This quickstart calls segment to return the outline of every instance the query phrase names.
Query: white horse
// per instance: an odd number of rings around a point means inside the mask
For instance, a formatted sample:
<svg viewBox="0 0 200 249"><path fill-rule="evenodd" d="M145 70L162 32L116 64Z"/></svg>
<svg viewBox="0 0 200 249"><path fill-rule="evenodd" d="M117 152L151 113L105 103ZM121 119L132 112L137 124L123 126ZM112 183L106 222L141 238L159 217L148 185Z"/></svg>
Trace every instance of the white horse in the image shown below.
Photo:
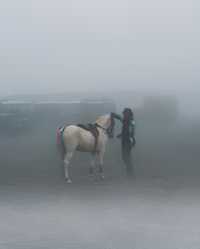
<svg viewBox="0 0 200 249"><path fill-rule="evenodd" d="M65 178L68 183L72 183L71 178L69 174L69 170L70 162L72 158L75 151L85 152L89 152L92 154L92 158L90 168L90 172L92 175L96 165L96 158L98 163L99 168L99 172L102 179L104 178L103 171L103 165L104 155L106 148L107 141L109 137L113 137L114 125L114 121L112 113L110 113L99 117L93 125L96 129L98 133L97 143L95 147L95 138L93 134L89 131L77 125L71 125L57 129L57 142L62 150L63 154L64 166Z"/></svg>

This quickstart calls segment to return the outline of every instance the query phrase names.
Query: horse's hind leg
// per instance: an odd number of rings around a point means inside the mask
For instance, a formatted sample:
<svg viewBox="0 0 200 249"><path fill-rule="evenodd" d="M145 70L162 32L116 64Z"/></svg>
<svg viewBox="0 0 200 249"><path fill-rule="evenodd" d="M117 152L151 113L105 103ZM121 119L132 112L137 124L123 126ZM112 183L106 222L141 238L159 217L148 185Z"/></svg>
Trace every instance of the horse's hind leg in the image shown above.
<svg viewBox="0 0 200 249"><path fill-rule="evenodd" d="M73 152L67 152L64 157L64 165L65 179L67 182L67 183L71 183L72 182L69 175L69 170L70 162L72 158L73 154Z"/></svg>
<svg viewBox="0 0 200 249"><path fill-rule="evenodd" d="M99 152L98 152L97 156L98 154L98 161L99 173L102 180L105 178L104 175L103 165L104 153L103 151Z"/></svg>

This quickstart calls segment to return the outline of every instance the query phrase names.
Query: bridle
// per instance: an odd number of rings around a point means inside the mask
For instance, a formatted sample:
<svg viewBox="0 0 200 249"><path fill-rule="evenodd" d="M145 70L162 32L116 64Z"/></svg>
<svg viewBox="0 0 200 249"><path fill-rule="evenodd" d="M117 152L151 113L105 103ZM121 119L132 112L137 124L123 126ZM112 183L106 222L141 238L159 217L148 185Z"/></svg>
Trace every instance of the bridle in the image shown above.
<svg viewBox="0 0 200 249"><path fill-rule="evenodd" d="M107 133L107 132L109 128L105 128L97 123L95 123L95 126L101 129Z"/></svg>
<svg viewBox="0 0 200 249"><path fill-rule="evenodd" d="M109 127L107 128L105 128L97 123L95 123L95 126L103 130L110 138L113 137L113 129L115 124L114 119L111 113L110 117L111 119L111 123Z"/></svg>

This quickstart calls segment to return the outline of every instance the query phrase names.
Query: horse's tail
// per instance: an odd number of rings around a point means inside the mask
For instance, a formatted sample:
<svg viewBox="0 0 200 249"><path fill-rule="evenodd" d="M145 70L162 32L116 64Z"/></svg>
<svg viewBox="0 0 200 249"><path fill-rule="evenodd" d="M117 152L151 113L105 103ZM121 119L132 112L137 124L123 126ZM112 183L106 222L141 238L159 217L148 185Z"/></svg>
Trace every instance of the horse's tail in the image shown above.
<svg viewBox="0 0 200 249"><path fill-rule="evenodd" d="M66 152L66 149L64 143L63 137L64 127L58 127L56 130L56 142L57 146L62 158L63 159Z"/></svg>
<svg viewBox="0 0 200 249"><path fill-rule="evenodd" d="M61 142L61 127L58 127L56 130L56 143L58 146Z"/></svg>

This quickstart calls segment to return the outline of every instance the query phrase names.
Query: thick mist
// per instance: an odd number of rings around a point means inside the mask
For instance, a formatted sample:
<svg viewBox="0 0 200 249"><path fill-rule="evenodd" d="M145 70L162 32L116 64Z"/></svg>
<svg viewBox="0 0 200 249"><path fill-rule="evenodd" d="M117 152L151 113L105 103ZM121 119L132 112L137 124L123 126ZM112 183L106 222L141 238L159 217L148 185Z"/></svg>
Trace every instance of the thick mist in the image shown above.
<svg viewBox="0 0 200 249"><path fill-rule="evenodd" d="M138 90L175 91L179 93L183 91L199 91L199 75L198 70L199 48L199 34L198 30L199 18L198 13L199 5L196 1L178 0L165 2L156 0L148 1L112 1L74 1L20 0L15 3L9 1L2 3L0 8L1 22L0 26L1 36L1 56L0 60L1 70L0 80L1 88L1 95L28 93L51 93L75 90L87 91L107 89L130 90Z"/></svg>
<svg viewBox="0 0 200 249"><path fill-rule="evenodd" d="M0 178L1 188L0 192L1 244L2 248L106 248L162 248L166 249L175 248L195 249L199 242L198 228L199 224L198 218L199 202L198 198L199 186L199 149L200 143L198 138L200 118L197 114L190 115L181 109L179 98L174 95L128 92L111 94L101 92L101 97L114 99L115 105L104 105L103 109L93 105L86 108L79 104L66 104L66 100L72 98L99 98L99 93L90 95L86 94L71 93L67 95L47 96L43 95L31 96L20 96L7 99L1 107L1 114L5 112L5 105L14 108L18 107L22 112L18 112L13 122L1 123L0 159L1 157ZM63 163L56 148L55 129L59 124L85 123L101 112L115 111L120 113L124 106L130 106L134 110L136 121L136 138L137 144L132 154L134 163L135 178L130 180L126 177L124 165L121 158L120 143L116 137L108 142L105 160L105 178L103 182L90 179L88 173L90 158L88 154L76 153L70 169L73 181L73 185L68 185L64 180ZM22 128L16 125L25 117L29 119ZM40 104L30 108L28 99ZM120 124L116 124L115 137L120 130ZM63 104L58 104L58 100L64 99ZM19 102L24 104L19 108Z"/></svg>
<svg viewBox="0 0 200 249"><path fill-rule="evenodd" d="M200 160L199 149L200 145L199 134L200 121L199 96L199 5L198 1L176 0L160 1L156 0L122 1L38 0L20 0L16 1L5 1L0 4L0 31L1 37L0 48L1 52L0 61L1 72L0 79L0 249L64 248L75 249L151 249L199 249L199 192ZM64 180L63 161L58 152L56 144L56 127L63 125L94 122L98 115L115 111L120 114L125 106L133 109L136 123L136 146L132 152L135 176L132 180L126 176L125 169L121 156L121 142L116 137L121 128L120 123L116 122L115 136L109 140L106 150L104 166L105 180L100 181L89 178L89 167L91 156L86 153L75 153L70 170L73 182L70 186Z"/></svg>

